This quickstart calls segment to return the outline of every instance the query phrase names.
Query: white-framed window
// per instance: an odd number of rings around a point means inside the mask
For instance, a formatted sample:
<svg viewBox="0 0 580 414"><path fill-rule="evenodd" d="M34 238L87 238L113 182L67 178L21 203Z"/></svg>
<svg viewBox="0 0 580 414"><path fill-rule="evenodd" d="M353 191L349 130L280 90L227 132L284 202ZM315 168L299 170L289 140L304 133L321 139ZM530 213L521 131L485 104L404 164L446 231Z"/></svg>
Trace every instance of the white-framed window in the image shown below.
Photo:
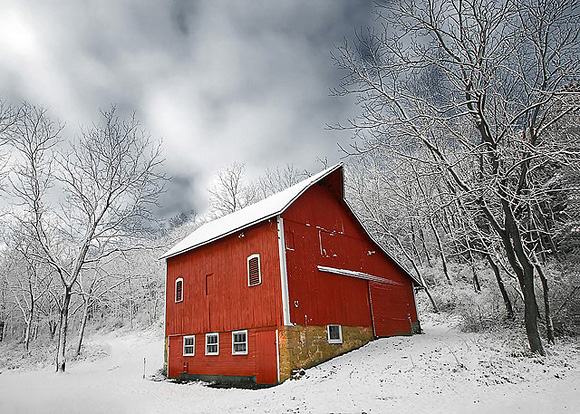
<svg viewBox="0 0 580 414"><path fill-rule="evenodd" d="M194 356L195 354L195 335L185 335L187 336L183 336L183 356Z"/></svg>
<svg viewBox="0 0 580 414"><path fill-rule="evenodd" d="M232 331L232 355L248 355L248 337L247 330L242 330L238 331Z"/></svg>
<svg viewBox="0 0 580 414"><path fill-rule="evenodd" d="M341 325L327 325L327 334L328 342L332 344L332 343L337 344L343 343L342 334L342 329Z"/></svg>
<svg viewBox="0 0 580 414"><path fill-rule="evenodd" d="M248 286L255 286L261 284L261 276L260 255L258 254L253 254L247 257L247 262L248 282Z"/></svg>
<svg viewBox="0 0 580 414"><path fill-rule="evenodd" d="M205 338L205 355L219 355L219 333L206 333Z"/></svg>
<svg viewBox="0 0 580 414"><path fill-rule="evenodd" d="M183 301L183 277L182 279L181 277L176 279L175 284L175 303Z"/></svg>

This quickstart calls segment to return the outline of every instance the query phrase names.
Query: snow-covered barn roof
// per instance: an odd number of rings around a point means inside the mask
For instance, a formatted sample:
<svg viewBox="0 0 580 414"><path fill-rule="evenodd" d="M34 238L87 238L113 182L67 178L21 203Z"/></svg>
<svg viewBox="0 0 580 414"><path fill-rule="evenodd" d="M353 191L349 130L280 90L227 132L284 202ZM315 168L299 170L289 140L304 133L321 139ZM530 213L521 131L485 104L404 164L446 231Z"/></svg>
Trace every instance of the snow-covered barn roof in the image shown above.
<svg viewBox="0 0 580 414"><path fill-rule="evenodd" d="M197 229L167 252L161 256L162 259L174 256L196 248L231 234L278 215L288 208L293 202L309 188L336 170L342 167L342 163L339 163L288 188L267 198L247 207L215 220L207 223Z"/></svg>
<svg viewBox="0 0 580 414"><path fill-rule="evenodd" d="M308 189L338 169L342 168L343 164L339 163L284 190L254 204L207 223L197 229L161 256L161 259L166 259L194 249L242 230L283 213L290 205ZM399 267L421 287L421 281L415 277L391 255L367 232L367 234L376 245ZM347 203L346 204L356 220L362 225L361 221Z"/></svg>

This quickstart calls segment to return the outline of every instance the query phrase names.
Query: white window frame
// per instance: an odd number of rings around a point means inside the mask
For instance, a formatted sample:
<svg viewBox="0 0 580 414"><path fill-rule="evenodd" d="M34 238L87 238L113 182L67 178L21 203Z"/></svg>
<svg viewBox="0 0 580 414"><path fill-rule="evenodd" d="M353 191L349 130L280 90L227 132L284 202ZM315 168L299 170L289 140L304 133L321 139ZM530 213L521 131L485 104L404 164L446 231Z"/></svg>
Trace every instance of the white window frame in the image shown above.
<svg viewBox="0 0 580 414"><path fill-rule="evenodd" d="M337 324L330 324L328 325L327 326L327 337L328 343L333 344L341 344L343 343L342 326ZM339 337L338 339L331 339L330 334L330 327L338 327Z"/></svg>
<svg viewBox="0 0 580 414"><path fill-rule="evenodd" d="M184 335L183 338L183 356L195 356L195 335ZM193 344L189 345L186 345L186 340L188 339L193 339ZM186 347L193 347L193 352L186 352Z"/></svg>
<svg viewBox="0 0 580 414"><path fill-rule="evenodd" d="M205 336L205 355L219 355L219 333L206 333ZM214 336L218 339L216 343L208 344L208 337L212 337ZM209 352L208 349L208 345L217 345L217 350L214 352Z"/></svg>
<svg viewBox="0 0 580 414"><path fill-rule="evenodd" d="M179 278L177 278L175 282L175 303L178 303L183 301L184 297L184 285L183 278L181 277ZM180 281L182 285L181 293L181 297L178 301L177 294L177 285Z"/></svg>
<svg viewBox="0 0 580 414"><path fill-rule="evenodd" d="M246 330L239 330L237 331L232 331L232 355L247 355L248 353L248 331ZM244 341L245 347L245 351L235 351L235 346L236 342L234 341L235 335L236 334L243 334L241 333L245 334L245 343ZM236 344L240 344L243 342L239 342Z"/></svg>
<svg viewBox="0 0 580 414"><path fill-rule="evenodd" d="M247 257L247 274L248 286L251 287L260 285L262 281L261 274L261 263L260 254L253 254ZM252 258L257 258L258 260L258 272L259 282L255 284L250 284L250 270L249 263Z"/></svg>

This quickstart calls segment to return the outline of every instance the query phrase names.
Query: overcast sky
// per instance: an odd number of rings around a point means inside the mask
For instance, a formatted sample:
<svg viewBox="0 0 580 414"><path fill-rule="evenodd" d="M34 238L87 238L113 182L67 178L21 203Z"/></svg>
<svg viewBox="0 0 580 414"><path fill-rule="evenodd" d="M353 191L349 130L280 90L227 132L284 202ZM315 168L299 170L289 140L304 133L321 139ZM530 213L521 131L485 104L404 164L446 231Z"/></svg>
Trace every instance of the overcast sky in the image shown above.
<svg viewBox="0 0 580 414"><path fill-rule="evenodd" d="M0 98L15 103L25 100L49 108L51 115L66 123L66 133L73 134L76 128L98 118L98 111L116 103L121 111L137 111L137 116L152 135L163 139L167 171L173 178L163 199L164 215L169 216L193 208L201 212L207 205L207 188L218 170L236 161L245 163L250 178L259 175L267 168L292 164L297 168L315 171L323 168L316 158L326 158L332 164L341 158L336 142L349 143L350 133L326 130L326 125L343 121L357 112L351 100L330 96L329 89L338 85L341 74L331 60L330 52L346 38L353 39L355 30L372 24L372 2L363 0L281 1L93 0L40 1L30 0L0 0Z"/></svg>

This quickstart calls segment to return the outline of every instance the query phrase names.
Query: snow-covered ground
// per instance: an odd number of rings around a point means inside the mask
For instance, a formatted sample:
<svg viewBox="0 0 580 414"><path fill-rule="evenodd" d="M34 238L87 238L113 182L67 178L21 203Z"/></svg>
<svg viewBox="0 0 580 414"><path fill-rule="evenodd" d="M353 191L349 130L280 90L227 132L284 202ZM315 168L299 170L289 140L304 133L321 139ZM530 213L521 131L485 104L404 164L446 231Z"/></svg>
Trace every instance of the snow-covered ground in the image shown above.
<svg viewBox="0 0 580 414"><path fill-rule="evenodd" d="M120 335L114 332L92 338L104 345L110 355L96 361L85 361L71 364L66 374L54 374L50 368L42 371L26 372L3 371L0 375L0 413L253 413L503 413L577 413L580 406L580 347L578 341L561 343L549 348L550 358L529 357L513 351L513 344L489 334L465 334L433 320L424 324L425 335L382 339L309 370L300 380L291 380L279 386L262 390L217 389L198 383L179 384L167 381L158 382L143 378L143 359L146 359L146 377L151 377L161 367L163 343L161 331L156 330Z"/></svg>

